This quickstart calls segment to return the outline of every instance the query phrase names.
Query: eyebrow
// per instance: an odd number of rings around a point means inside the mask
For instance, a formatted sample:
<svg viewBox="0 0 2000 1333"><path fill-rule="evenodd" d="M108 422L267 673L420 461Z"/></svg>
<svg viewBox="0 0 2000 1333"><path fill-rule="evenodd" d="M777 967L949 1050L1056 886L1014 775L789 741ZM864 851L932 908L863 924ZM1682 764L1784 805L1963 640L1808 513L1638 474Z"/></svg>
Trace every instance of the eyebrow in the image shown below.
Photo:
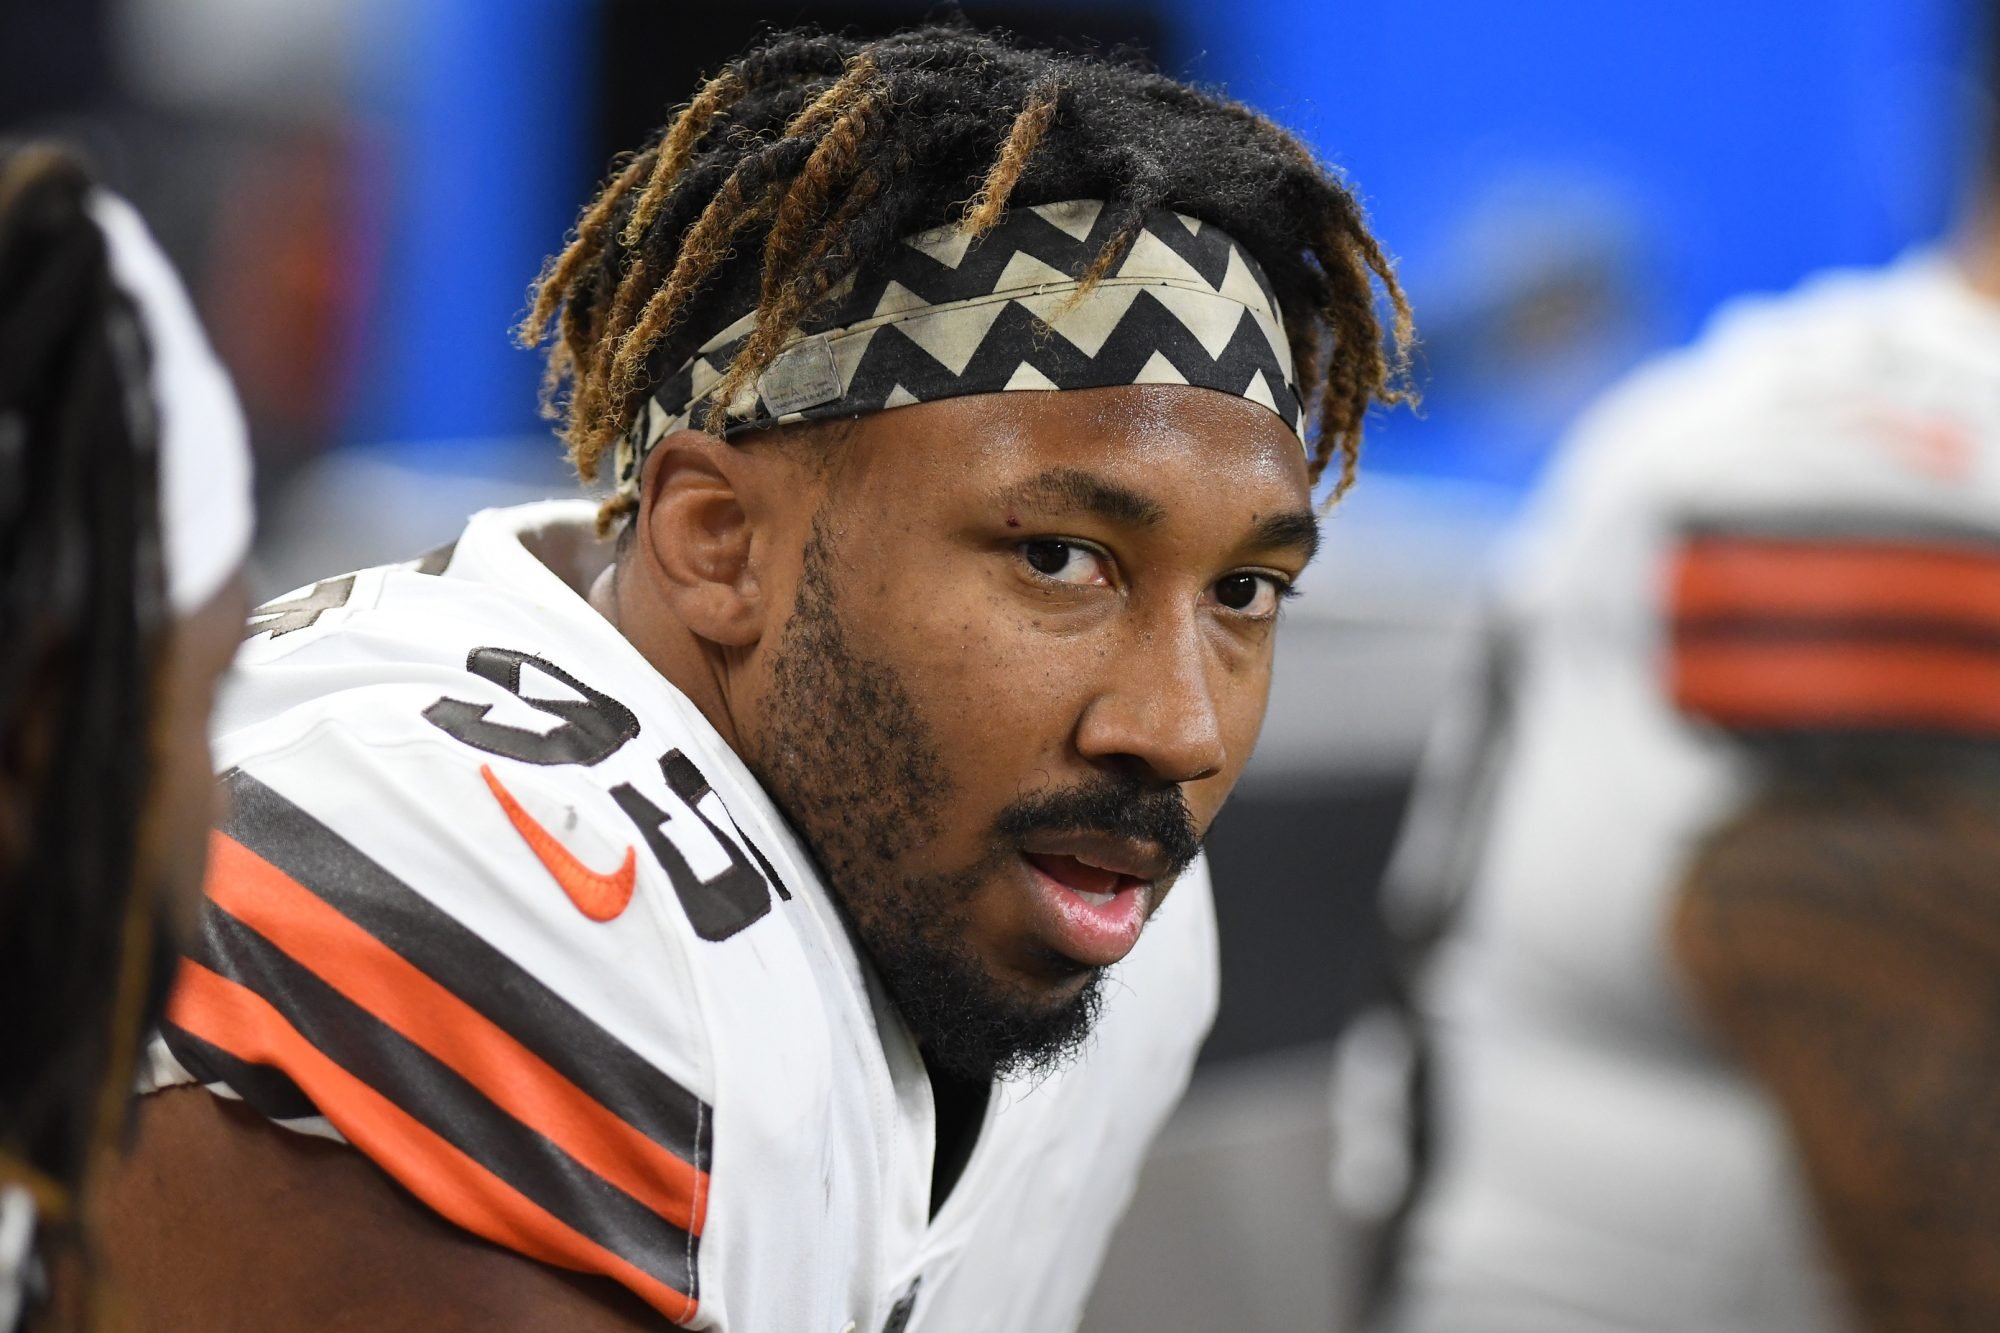
<svg viewBox="0 0 2000 1333"><path fill-rule="evenodd" d="M1002 491L997 498L1004 505L1042 504L1063 511L1091 513L1104 519L1136 527L1154 526L1166 518L1166 510L1158 501L1087 471L1073 468L1052 468ZM1255 522L1245 544L1254 550L1292 550L1302 552L1308 565L1318 552L1321 538L1319 521L1313 512L1305 509L1268 515Z"/></svg>
<svg viewBox="0 0 2000 1333"><path fill-rule="evenodd" d="M1247 545L1257 549L1289 549L1302 552L1307 564L1317 555L1321 539L1319 522L1314 513L1307 509L1270 515L1255 522Z"/></svg>
<svg viewBox="0 0 2000 1333"><path fill-rule="evenodd" d="M1143 527L1156 525L1166 517L1166 509L1156 500L1079 468L1052 468L1001 492L997 498L1004 505L1039 504L1065 511L1084 512L1128 526Z"/></svg>

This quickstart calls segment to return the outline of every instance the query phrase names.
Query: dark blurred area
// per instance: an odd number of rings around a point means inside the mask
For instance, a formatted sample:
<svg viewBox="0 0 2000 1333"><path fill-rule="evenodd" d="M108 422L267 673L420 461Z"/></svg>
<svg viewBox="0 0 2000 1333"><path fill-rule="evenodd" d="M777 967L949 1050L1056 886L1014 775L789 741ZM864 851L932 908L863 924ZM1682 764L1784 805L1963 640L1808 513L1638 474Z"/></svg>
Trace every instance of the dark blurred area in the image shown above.
<svg viewBox="0 0 2000 1333"><path fill-rule="evenodd" d="M701 12L698 40L690 40L688 8L649 0L599 0L598 104L590 125L594 135L591 160L602 162L642 142L719 64L770 30L807 25L870 37L890 34L926 12L906 4L748 4ZM1089 6L982 4L965 5L963 12L979 25L1006 28L1040 44L1073 51L1105 53L1134 52L1156 64L1172 66L1182 55L1172 23L1148 4L1106 4Z"/></svg>
<svg viewBox="0 0 2000 1333"><path fill-rule="evenodd" d="M1561 0L1494 6L1471 0L1161 0L1077 4L964 4L965 17L1043 42L1131 55L1231 93L1302 131L1358 182L1418 307L1426 409L1377 422L1362 486L1327 523L1327 544L1288 620L1265 742L1211 840L1225 952L1223 1006L1183 1137L1169 1139L1157 1213L1201 1194L1213 1229L1234 1225L1211 1193L1227 1151L1322 1155L1276 1175L1258 1227L1201 1250L1150 1239L1114 1256L1101 1331L1136 1326L1171 1268L1192 1269L1244 1327L1323 1327L1340 1263L1325 1194L1323 1087L1329 1041L1384 980L1376 895L1429 718L1455 669L1490 546L1569 416L1640 356L1687 337L1714 304L1739 291L1778 289L1826 265L1876 263L1944 229L1957 206L1972 106L1963 0L1751 0L1731 6L1624 6ZM708 73L768 29L802 23L879 34L940 11L915 3L693 5L671 0L16 0L0 8L0 134L52 134L82 146L107 181L136 201L185 273L248 408L261 471L257 593L267 597L321 575L416 553L451 537L472 509L562 493L575 484L535 406L540 359L510 341L528 284L616 153L637 146ZM1285 1249L1329 1256L1311 1281L1290 1291L1258 1264ZM1263 1246L1239 1280L1216 1280L1217 1264Z"/></svg>
<svg viewBox="0 0 2000 1333"><path fill-rule="evenodd" d="M80 148L103 178L141 205L163 245L186 274L250 415L267 498L338 437L354 393L354 352L371 311L372 243L380 218L369 210L365 139L354 124L338 34L347 17L339 3L274 7L221 4L184 5L80 0L60 5L14 4L0 11L0 134L52 136Z"/></svg>

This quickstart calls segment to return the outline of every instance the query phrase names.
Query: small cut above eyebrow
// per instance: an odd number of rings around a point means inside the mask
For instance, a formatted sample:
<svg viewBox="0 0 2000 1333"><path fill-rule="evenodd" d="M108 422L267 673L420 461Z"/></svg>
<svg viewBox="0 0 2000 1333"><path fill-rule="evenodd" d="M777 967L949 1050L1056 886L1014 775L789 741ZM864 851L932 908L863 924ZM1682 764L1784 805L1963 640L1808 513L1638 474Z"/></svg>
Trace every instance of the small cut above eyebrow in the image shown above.
<svg viewBox="0 0 2000 1333"><path fill-rule="evenodd" d="M1139 527L1154 526L1166 517L1165 507L1152 498L1084 470L1072 468L1051 468L1000 492L996 498L1001 505L1036 506L1061 512L1084 512L1124 525Z"/></svg>

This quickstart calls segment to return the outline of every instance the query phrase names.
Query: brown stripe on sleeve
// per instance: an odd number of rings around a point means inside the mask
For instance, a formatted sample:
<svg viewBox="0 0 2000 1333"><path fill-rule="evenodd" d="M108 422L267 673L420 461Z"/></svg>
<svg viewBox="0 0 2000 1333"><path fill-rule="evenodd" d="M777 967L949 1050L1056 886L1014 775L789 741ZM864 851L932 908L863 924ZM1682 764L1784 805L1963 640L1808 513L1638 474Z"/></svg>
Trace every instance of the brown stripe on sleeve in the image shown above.
<svg viewBox="0 0 2000 1333"><path fill-rule="evenodd" d="M1883 538L1706 531L1687 535L1673 557L1670 573L1669 692L1680 710L1733 729L1748 731L1878 731L2000 735L2000 545L1942 540L1930 543L1906 534Z"/></svg>

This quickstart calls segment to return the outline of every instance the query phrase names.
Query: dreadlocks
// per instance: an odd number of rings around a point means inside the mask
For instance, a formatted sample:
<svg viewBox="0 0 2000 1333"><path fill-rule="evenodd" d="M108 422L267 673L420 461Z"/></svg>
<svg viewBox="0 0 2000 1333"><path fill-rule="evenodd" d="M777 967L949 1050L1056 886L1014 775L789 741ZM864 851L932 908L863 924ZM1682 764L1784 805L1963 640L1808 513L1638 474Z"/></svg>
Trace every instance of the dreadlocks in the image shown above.
<svg viewBox="0 0 2000 1333"><path fill-rule="evenodd" d="M0 151L0 592L0 1015L0 1183L27 1183L47 1221L60 1221L96 1145L120 1125L153 961L152 896L138 884L139 840L149 781L152 695L167 617L158 534L155 425L147 384L147 354L136 312L113 284L104 236L85 209L89 183L77 164L51 149Z"/></svg>
<svg viewBox="0 0 2000 1333"><path fill-rule="evenodd" d="M1110 273L1138 238L1148 211L1164 207L1221 227L1257 258L1278 294L1308 416L1302 424L1315 481L1337 455L1336 497L1353 483L1364 417L1371 402L1402 402L1412 319L1402 292L1352 193L1295 137L1252 110L1136 67L1023 48L962 26L928 26L869 43L832 35L777 36L719 72L584 210L571 243L545 267L519 334L526 343L552 340L545 390L581 477L594 481L604 453L633 422L654 379L684 361L709 333L755 300L758 327L711 398L710 426L849 276L875 262L903 237L956 220L978 236L996 224L1008 206L1101 198L1117 223L1085 282ZM1387 339L1378 314L1378 285L1393 314ZM606 521L630 502L612 501Z"/></svg>

